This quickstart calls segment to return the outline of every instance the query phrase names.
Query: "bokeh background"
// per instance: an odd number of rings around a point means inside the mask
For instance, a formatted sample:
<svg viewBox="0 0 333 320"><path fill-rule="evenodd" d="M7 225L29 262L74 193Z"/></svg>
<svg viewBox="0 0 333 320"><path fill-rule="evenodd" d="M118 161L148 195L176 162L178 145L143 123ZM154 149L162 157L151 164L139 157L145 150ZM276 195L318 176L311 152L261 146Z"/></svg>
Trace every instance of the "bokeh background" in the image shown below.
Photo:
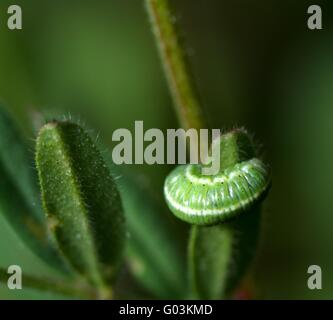
<svg viewBox="0 0 333 320"><path fill-rule="evenodd" d="M332 192L333 172L331 168L333 161L333 2L315 0L323 9L323 31L310 31L307 27L307 8L315 1L247 0L173 0L183 30L194 71L212 127L225 128L242 125L255 134L256 139L261 142L263 154L273 169L273 186L265 204L263 229L260 249L252 272L259 297L266 299L333 299L333 201ZM2 0L0 6L0 100L16 118L30 142L34 139L34 129L45 115L75 115L99 132L101 138L112 147L112 131L120 127L134 129L134 120L144 120L145 128L174 128L178 126L145 11L143 0L15 0L23 8L23 31L11 31L7 30L7 8L13 1ZM33 255L17 237L0 215L0 265L6 267L11 264L20 264L24 272L46 275L54 272ZM128 169L147 175L162 198L162 186L164 178L171 167L157 166L132 166ZM10 291L0 282L0 298L35 298L52 299L56 296L26 289L19 291ZM312 291L307 288L308 265L319 264L323 272L323 289Z"/></svg>

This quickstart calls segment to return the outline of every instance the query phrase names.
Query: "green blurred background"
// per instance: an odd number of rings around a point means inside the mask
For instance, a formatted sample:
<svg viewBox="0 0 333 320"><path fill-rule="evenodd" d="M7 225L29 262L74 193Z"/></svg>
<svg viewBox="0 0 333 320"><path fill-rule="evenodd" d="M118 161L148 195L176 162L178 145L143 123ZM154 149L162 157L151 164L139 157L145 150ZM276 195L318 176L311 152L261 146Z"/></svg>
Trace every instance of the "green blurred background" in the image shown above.
<svg viewBox="0 0 333 320"><path fill-rule="evenodd" d="M323 10L323 31L310 31L307 27L307 9L314 1L249 0L173 0L185 36L194 71L212 126L216 128L230 128L236 125L246 126L263 145L262 152L273 169L273 186L264 207L264 223L260 248L253 272L259 298L333 299L333 257L332 253L333 199L330 195L333 175L330 165L333 161L332 139L333 135L333 1L315 1ZM0 6L0 101L7 106L25 131L27 140L34 140L33 122L37 127L44 115L75 115L90 126L112 147L111 137L114 129L121 127L133 129L135 120L144 120L145 128L174 128L178 127L142 0L57 0L15 0L23 9L23 31L11 31L7 30L7 8L13 1L2 0ZM20 264L24 272L47 275L54 272L28 251L0 215L0 265L6 267L11 264ZM133 166L129 169L149 176L162 197L163 180L171 167L157 166ZM0 282L0 298L57 298L53 295L28 290L10 291ZM313 264L321 265L323 273L323 289L312 291L307 288L307 267Z"/></svg>

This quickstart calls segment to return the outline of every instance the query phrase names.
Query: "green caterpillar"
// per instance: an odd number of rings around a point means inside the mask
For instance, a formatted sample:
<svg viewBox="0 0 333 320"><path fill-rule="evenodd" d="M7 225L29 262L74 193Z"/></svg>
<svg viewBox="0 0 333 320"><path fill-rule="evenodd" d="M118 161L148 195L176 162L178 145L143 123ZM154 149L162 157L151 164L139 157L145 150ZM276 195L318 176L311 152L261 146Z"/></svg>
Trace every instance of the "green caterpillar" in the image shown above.
<svg viewBox="0 0 333 320"><path fill-rule="evenodd" d="M164 187L164 192L166 200L171 211L179 218L192 224L203 225L210 225L222 222L235 217L243 212L255 203L260 201L268 189L271 181L268 167L259 159L255 157L251 142L245 130L241 129L237 129L220 137L212 144L219 143L221 148L220 160L221 164L219 172L215 175L202 175L203 164L191 164L179 166L172 171L166 179ZM236 144L244 148L243 152L238 152L230 156L229 154L225 155L227 149Z"/></svg>

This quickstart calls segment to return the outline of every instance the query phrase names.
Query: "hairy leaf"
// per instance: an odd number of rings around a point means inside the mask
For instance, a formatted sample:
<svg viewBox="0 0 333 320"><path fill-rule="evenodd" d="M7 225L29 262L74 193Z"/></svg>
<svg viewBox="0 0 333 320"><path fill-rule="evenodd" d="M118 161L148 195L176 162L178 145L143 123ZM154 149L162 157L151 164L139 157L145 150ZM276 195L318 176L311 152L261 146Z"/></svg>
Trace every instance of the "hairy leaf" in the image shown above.
<svg viewBox="0 0 333 320"><path fill-rule="evenodd" d="M256 207L245 215L238 218L231 222L208 227L194 226L191 233L189 249L189 264L191 284L194 298L207 299L214 299L229 298L244 275L252 260L257 244L260 228L260 208Z"/></svg>
<svg viewBox="0 0 333 320"><path fill-rule="evenodd" d="M96 147L89 136L79 125L69 122L52 122L47 124L41 129L37 140L36 153L36 162L41 186L43 203L47 216L49 227L63 255L72 266L76 270L94 285L102 289L109 285L116 273L122 257L125 241L125 225L120 197L116 186L105 163Z"/></svg>

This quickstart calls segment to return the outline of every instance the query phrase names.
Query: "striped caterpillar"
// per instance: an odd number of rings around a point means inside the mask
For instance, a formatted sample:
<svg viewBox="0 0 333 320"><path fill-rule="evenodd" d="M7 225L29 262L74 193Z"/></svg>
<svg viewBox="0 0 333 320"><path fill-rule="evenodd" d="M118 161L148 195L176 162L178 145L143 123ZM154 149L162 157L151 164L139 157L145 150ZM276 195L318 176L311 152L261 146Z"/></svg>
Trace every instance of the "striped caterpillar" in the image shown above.
<svg viewBox="0 0 333 320"><path fill-rule="evenodd" d="M164 187L164 194L168 205L170 209L178 218L192 224L203 225L211 225L223 222L239 215L254 204L259 202L263 197L269 188L271 180L268 168L261 160L256 157L252 142L249 137L246 131L242 129L236 129L221 136L212 143L212 149L216 144L220 144L220 171L215 175L208 176L202 174L203 164L190 164L177 167L167 176Z"/></svg>

